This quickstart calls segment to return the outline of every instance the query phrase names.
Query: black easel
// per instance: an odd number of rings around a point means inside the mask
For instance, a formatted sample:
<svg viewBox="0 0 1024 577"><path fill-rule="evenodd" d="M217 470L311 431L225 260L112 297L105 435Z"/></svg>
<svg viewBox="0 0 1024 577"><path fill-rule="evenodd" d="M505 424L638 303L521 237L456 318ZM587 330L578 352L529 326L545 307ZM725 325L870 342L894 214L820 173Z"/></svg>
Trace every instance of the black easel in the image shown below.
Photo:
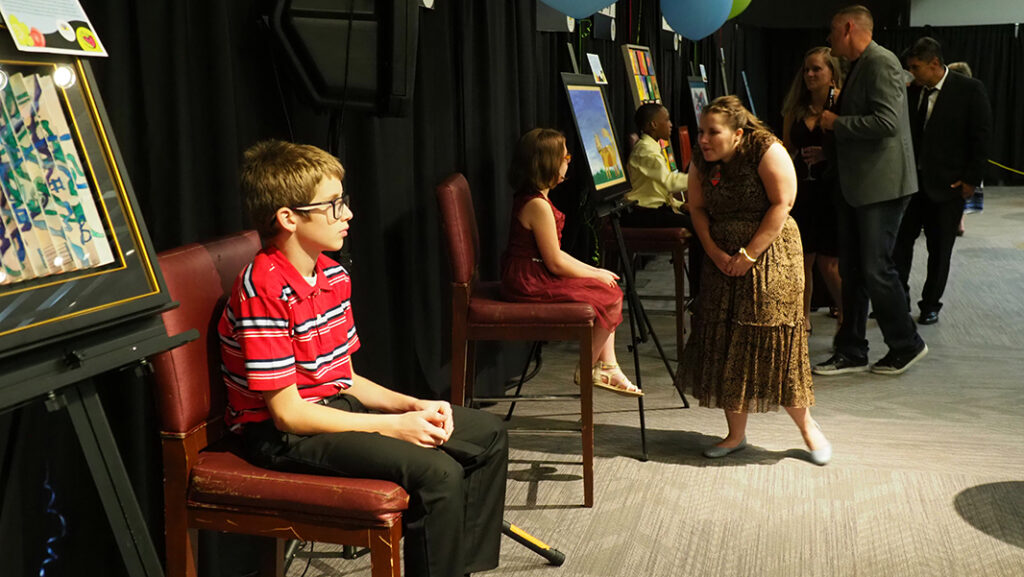
<svg viewBox="0 0 1024 577"><path fill-rule="evenodd" d="M616 238L625 283L624 298L629 307L630 331L631 337L628 349L633 354L636 386L643 391L638 344L647 342L648 334L655 344L660 357L663 362L671 380L675 382L675 374L642 304L636 289L633 268L622 233L620 223L621 214L632 209L636 202L627 200L623 197L611 203L606 203L596 207L595 212L597 217L608 217ZM648 460L646 441L645 415L642 395L638 400L643 462ZM689 408L689 403L683 395L684 408Z"/></svg>
<svg viewBox="0 0 1024 577"><path fill-rule="evenodd" d="M105 413L96 390L96 376L110 370L143 362L145 358L180 345L199 336L195 329L169 338L160 317L152 316L121 323L70 338L58 344L24 353L13 359L6 359L4 380L0 390L0 410L6 410L41 400L33 394L42 387L50 391L41 399L49 412L67 411L128 574L132 577L163 577L164 573Z"/></svg>

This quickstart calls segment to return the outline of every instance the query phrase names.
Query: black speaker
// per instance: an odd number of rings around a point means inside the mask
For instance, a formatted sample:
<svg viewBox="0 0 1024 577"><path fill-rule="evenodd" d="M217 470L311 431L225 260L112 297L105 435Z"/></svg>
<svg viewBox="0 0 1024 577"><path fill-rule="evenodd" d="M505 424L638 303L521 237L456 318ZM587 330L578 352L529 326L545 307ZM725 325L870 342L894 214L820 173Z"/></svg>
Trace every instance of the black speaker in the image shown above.
<svg viewBox="0 0 1024 577"><path fill-rule="evenodd" d="M616 22L615 18L601 13L596 13L592 15L593 37L598 40L614 41L616 36Z"/></svg>
<svg viewBox="0 0 1024 577"><path fill-rule="evenodd" d="M406 116L410 110L413 94L418 38L418 0L276 0L271 20L271 26L287 57L314 102L322 107L370 109L383 116Z"/></svg>

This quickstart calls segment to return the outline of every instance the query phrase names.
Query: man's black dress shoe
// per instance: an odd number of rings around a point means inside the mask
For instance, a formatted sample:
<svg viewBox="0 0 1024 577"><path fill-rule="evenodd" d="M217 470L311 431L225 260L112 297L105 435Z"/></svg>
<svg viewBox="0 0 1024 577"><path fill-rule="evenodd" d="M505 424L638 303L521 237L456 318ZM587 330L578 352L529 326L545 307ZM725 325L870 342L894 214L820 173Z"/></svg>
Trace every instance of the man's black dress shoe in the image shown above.
<svg viewBox="0 0 1024 577"><path fill-rule="evenodd" d="M935 324L939 319L939 315L938 311L930 311L926 312L922 312L918 319L918 323L922 325L928 325Z"/></svg>

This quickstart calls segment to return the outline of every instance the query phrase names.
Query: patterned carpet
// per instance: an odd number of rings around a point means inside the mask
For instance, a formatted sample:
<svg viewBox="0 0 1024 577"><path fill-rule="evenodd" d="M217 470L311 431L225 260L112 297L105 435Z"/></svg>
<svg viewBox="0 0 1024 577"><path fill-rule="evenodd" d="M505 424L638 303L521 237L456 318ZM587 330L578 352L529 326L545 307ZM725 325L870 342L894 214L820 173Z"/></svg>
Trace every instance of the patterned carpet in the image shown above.
<svg viewBox="0 0 1024 577"><path fill-rule="evenodd" d="M836 449L833 462L824 468L809 464L799 433L784 412L752 416L748 426L749 449L713 462L699 455L703 446L714 442L726 431L721 411L695 407L684 409L652 344L641 345L649 460L640 462L640 435L636 401L601 391L596 392L596 501L593 509L583 509L578 436L513 434L506 518L566 554L565 564L557 568L512 540L503 540L502 566L486 575L563 577L602 576L1024 576L1024 305L1024 189L989 188L984 212L966 216L967 234L958 242L940 323L919 329L932 351L921 363L899 378L864 374L815 379L817 405L812 411ZM544 369L528 386L534 392L570 388L575 348L553 344L546 346ZM536 404L517 409L518 421L575 423L574 404ZM671 293L671 266L661 256L640 273L641 293ZM836 323L821 311L812 315L811 357L814 362L826 359ZM646 306L666 351L674 356L675 338L669 302L652 301ZM366 558L355 561L313 560L306 575L370 575ZM922 238L915 259L912 292L920 291L926 257ZM874 321L869 322L872 361L886 352ZM625 329L618 340L620 360L631 368ZM299 577L307 563L297 560L288 575Z"/></svg>

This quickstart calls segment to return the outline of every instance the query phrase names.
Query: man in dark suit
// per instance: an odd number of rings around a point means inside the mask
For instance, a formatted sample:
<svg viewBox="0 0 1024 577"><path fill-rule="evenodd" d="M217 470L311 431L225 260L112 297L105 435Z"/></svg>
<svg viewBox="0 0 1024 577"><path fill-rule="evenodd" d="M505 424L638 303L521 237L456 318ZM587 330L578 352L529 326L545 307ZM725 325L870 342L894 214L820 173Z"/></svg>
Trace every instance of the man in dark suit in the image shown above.
<svg viewBox="0 0 1024 577"><path fill-rule="evenodd" d="M928 254L927 275L919 304L919 324L932 324L938 321L942 297L950 271L950 260L965 202L981 183L986 165L992 130L992 111L983 86L978 80L949 71L944 64L940 44L932 38L924 37L915 43L906 56L908 68L916 81L908 90L908 101L913 113L912 131L920 191L911 197L898 234L894 256L902 284L909 294L909 278L915 242L923 228L926 237Z"/></svg>
<svg viewBox="0 0 1024 577"><path fill-rule="evenodd" d="M889 352L869 369L874 373L899 375L928 353L927 347L921 338L906 306L907 294L900 281L892 255L901 218L910 196L918 190L911 139L909 114L902 66L895 55L873 41L873 17L864 6L852 6L839 10L832 19L829 39L833 54L851 61L852 67L837 104L838 112L824 111L820 126L833 133L841 194L837 200L840 247L840 273L842 278L843 321L834 341L835 353L830 359L813 367L816 374L830 375L868 370L868 345L866 330L869 297Z"/></svg>

